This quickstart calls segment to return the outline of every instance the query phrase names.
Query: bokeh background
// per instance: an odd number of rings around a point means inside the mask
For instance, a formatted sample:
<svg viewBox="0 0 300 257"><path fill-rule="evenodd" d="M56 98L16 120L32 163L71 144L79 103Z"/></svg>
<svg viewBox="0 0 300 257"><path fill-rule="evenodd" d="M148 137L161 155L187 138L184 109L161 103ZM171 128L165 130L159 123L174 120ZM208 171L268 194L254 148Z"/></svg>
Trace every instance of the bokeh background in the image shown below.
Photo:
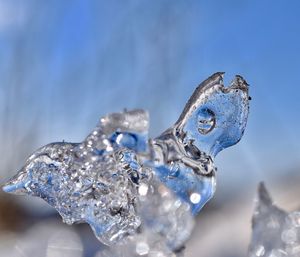
<svg viewBox="0 0 300 257"><path fill-rule="evenodd" d="M216 71L226 71L225 81L227 85L236 73L243 75L250 85L251 107L248 125L242 141L237 145L219 154L216 159L218 170L218 183L215 197L198 216L195 231L187 246L186 257L245 257L251 233L251 220L258 181L265 181L273 196L281 207L290 210L300 207L300 147L299 143L300 107L300 2L296 0L230 0L226 1L166 0L147 1L143 0L108 1L64 0L43 1L35 0L0 0L0 183L4 182L20 168L30 153L40 146L53 141L64 141L79 142L94 127L100 117L106 113L139 107L150 111L151 122L150 135L155 136L175 122L196 85ZM103 247L96 240L86 225L68 226L62 223L60 217L41 200L12 196L0 193L0 256L99 257Z"/></svg>

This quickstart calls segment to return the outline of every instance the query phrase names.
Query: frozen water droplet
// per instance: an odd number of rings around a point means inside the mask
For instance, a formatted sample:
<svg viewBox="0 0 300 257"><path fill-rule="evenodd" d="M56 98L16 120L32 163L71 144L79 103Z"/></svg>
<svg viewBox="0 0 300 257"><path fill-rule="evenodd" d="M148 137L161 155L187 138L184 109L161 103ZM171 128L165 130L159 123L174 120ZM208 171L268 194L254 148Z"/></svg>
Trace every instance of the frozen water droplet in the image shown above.
<svg viewBox="0 0 300 257"><path fill-rule="evenodd" d="M239 76L235 78L229 87L224 87L223 82L223 73L216 73L198 86L185 107L183 112L175 125L176 135L181 138L181 142L190 142L198 149L214 156L221 150L237 143L242 136L246 125L249 107L248 92L248 87L246 81Z"/></svg>
<svg viewBox="0 0 300 257"><path fill-rule="evenodd" d="M238 75L229 87L224 87L222 79L223 73L216 73L204 82L197 88L185 107L183 112L174 126L170 128L160 136L154 140L151 146L156 175L182 199L191 205L191 210L195 215L213 195L215 190L215 175L216 169L213 162L213 157L220 151L238 142L243 134L247 119L249 105L247 83ZM191 191L201 196L198 201L190 197Z"/></svg>
<svg viewBox="0 0 300 257"><path fill-rule="evenodd" d="M3 189L8 192L26 194L42 198L57 210L67 224L85 222L90 225L98 239L105 244L109 245L122 241L129 247L116 247L111 256L137 256L141 255L174 257L174 251L180 249L190 235L193 225L193 218L213 195L215 190L215 177L216 169L213 159L219 151L236 143L241 139L245 128L248 112L248 84L238 75L228 88L222 84L223 73L216 73L201 84L195 91L177 122L164 133L153 140L148 139L149 114L142 110L125 111L121 113L113 113L101 118L96 128L80 143L52 143L37 150L27 161L19 174L6 184Z"/></svg>
<svg viewBox="0 0 300 257"><path fill-rule="evenodd" d="M216 118L214 112L209 109L204 109L200 111L198 115L199 122L198 131L202 134L207 134L214 129L216 122Z"/></svg>

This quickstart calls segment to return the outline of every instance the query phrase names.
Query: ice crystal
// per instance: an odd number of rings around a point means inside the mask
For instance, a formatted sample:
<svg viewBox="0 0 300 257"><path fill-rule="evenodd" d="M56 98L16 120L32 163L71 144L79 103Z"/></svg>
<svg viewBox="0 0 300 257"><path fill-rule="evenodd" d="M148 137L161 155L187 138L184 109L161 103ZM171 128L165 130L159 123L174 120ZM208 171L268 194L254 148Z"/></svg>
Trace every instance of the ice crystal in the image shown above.
<svg viewBox="0 0 300 257"><path fill-rule="evenodd" d="M259 187L258 196L258 201L255 212L253 216L252 225L253 228L252 241L249 248L249 257L300 257L300 212L296 211L289 213L281 209L274 205L272 200L263 183L261 183Z"/></svg>
<svg viewBox="0 0 300 257"><path fill-rule="evenodd" d="M237 143L243 135L248 115L248 87L246 82L238 75L229 87L223 87L223 73L216 73L201 84L195 91L175 125L153 140L148 140L148 113L142 110L136 110L110 114L101 119L98 125L82 143L52 143L41 148L31 155L19 173L4 186L4 191L41 197L58 211L67 224L85 222L89 224L100 241L108 245L120 241L134 244L129 250L121 249L121 256L130 256L141 255L158 256L161 250L168 257L167 250L171 253L181 248L189 236L193 225L192 215L197 214L214 193L216 184L215 179L216 168L213 159L219 151ZM123 254L135 248L135 253Z"/></svg>

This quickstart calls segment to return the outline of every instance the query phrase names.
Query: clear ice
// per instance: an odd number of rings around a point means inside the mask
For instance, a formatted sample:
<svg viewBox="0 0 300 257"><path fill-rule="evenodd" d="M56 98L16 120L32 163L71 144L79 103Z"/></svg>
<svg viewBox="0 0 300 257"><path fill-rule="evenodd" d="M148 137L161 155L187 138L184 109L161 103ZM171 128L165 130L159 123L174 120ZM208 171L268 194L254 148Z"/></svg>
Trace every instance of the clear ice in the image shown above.
<svg viewBox="0 0 300 257"><path fill-rule="evenodd" d="M223 86L223 73L215 73L197 87L176 123L155 139L148 139L148 113L142 109L109 114L101 119L96 128L80 143L52 143L41 148L32 154L18 174L3 187L4 191L17 194L22 194L40 197L57 210L67 224L86 222L91 226L97 238L103 243L109 245L118 242L125 242L133 247L121 248L120 252L109 253L113 256L158 256L161 251L166 256L172 256L180 250L190 235L193 225L193 218L212 197L216 186L214 158L219 151L235 144L241 139L246 125L249 106L248 85L242 77L236 76L229 87ZM114 247L117 252L119 248Z"/></svg>
<svg viewBox="0 0 300 257"><path fill-rule="evenodd" d="M281 209L274 205L272 200L263 183L260 183L258 191L258 201L252 220L252 226L253 230L251 243L249 247L249 257L300 257L300 212L296 211L289 213Z"/></svg>

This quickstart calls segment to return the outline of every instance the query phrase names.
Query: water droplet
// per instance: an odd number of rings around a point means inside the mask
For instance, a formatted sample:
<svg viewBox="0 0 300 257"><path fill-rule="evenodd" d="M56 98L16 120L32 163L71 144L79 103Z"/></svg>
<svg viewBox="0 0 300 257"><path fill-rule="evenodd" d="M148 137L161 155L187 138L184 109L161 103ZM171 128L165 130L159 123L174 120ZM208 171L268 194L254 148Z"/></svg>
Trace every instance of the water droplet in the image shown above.
<svg viewBox="0 0 300 257"><path fill-rule="evenodd" d="M216 124L216 119L215 115L213 111L209 109L204 109L200 111L198 115L198 131L202 134L206 135L207 134L213 130Z"/></svg>

